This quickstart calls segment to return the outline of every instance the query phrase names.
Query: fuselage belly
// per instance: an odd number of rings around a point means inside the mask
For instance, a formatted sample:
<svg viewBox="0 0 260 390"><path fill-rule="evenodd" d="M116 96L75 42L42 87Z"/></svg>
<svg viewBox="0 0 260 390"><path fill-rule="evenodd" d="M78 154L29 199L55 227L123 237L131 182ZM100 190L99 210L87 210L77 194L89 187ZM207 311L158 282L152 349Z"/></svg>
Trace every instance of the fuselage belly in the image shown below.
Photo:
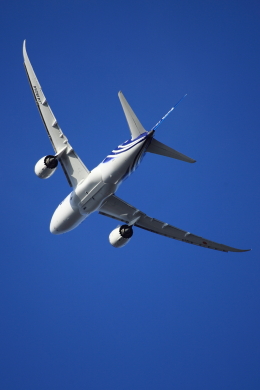
<svg viewBox="0 0 260 390"><path fill-rule="evenodd" d="M120 185L139 165L151 141L153 134L152 132L142 134L134 140L127 141L114 150L94 169L91 172L86 179L79 184L75 190L71 192L57 208L54 213L50 225L50 231L54 234L61 234L69 231L75 228L89 216L93 212L98 210L107 197L115 193Z"/></svg>

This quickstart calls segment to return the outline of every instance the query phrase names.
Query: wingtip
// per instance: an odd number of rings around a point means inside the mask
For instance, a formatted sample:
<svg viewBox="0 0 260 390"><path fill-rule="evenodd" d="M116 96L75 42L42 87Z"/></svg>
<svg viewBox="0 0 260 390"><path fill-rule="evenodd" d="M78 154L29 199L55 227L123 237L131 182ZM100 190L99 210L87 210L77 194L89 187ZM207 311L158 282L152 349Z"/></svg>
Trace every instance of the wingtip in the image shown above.
<svg viewBox="0 0 260 390"><path fill-rule="evenodd" d="M26 53L26 38L23 42L23 55L25 59Z"/></svg>
<svg viewBox="0 0 260 390"><path fill-rule="evenodd" d="M238 252L242 252L240 253L244 252L248 252L252 250L253 249L244 249L246 250L242 249L239 249L235 251Z"/></svg>

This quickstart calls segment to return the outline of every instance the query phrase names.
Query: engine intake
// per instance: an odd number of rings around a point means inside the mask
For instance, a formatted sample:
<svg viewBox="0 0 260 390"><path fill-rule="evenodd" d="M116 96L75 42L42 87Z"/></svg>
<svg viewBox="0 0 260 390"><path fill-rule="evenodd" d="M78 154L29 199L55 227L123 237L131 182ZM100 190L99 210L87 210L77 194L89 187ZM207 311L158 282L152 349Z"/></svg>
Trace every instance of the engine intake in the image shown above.
<svg viewBox="0 0 260 390"><path fill-rule="evenodd" d="M53 175L53 174L56 170L58 165L58 161L56 157L52 155L47 155L39 160L36 164L35 167L35 173L38 177L42 179L46 179Z"/></svg>
<svg viewBox="0 0 260 390"><path fill-rule="evenodd" d="M109 236L109 240L110 244L116 248L119 248L125 246L130 240L133 234L133 230L132 226L125 225L121 225L123 226L118 227L111 232Z"/></svg>

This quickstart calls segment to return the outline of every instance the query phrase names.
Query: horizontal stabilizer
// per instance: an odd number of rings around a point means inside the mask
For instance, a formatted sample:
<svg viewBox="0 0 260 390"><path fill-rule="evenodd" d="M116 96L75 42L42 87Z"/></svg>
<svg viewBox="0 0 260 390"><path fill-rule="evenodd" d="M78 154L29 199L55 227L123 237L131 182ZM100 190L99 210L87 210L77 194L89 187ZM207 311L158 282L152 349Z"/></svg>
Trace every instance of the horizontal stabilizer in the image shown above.
<svg viewBox="0 0 260 390"><path fill-rule="evenodd" d="M160 142L153 138L147 150L147 152L148 152L161 155L168 157L173 158L187 162L192 163L196 162L197 161L175 150Z"/></svg>
<svg viewBox="0 0 260 390"><path fill-rule="evenodd" d="M146 131L143 127L125 98L121 90L118 94L119 99L121 103L128 124L131 134L133 140Z"/></svg>

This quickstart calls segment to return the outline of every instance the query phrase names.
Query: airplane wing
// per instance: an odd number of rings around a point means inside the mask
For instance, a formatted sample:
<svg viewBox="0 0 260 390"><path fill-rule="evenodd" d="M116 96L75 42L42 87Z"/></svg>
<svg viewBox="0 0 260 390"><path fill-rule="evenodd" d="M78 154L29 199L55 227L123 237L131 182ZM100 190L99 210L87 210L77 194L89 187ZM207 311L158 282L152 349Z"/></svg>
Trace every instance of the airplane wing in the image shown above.
<svg viewBox="0 0 260 390"><path fill-rule="evenodd" d="M75 188L80 181L84 179L89 175L89 171L73 149L69 143L67 138L62 131L52 111L42 90L29 59L26 50L26 43L24 40L23 47L24 65L32 92L41 117L54 150L56 154L60 153L59 160L68 182L71 187ZM65 146L66 150L64 151Z"/></svg>
<svg viewBox="0 0 260 390"><path fill-rule="evenodd" d="M191 233L177 228L169 224L150 217L114 195L111 195L102 205L99 211L100 214L116 219L127 224L136 226L143 229L174 239L206 248L214 249L225 252L244 252L249 250L244 250L238 249L214 242Z"/></svg>

